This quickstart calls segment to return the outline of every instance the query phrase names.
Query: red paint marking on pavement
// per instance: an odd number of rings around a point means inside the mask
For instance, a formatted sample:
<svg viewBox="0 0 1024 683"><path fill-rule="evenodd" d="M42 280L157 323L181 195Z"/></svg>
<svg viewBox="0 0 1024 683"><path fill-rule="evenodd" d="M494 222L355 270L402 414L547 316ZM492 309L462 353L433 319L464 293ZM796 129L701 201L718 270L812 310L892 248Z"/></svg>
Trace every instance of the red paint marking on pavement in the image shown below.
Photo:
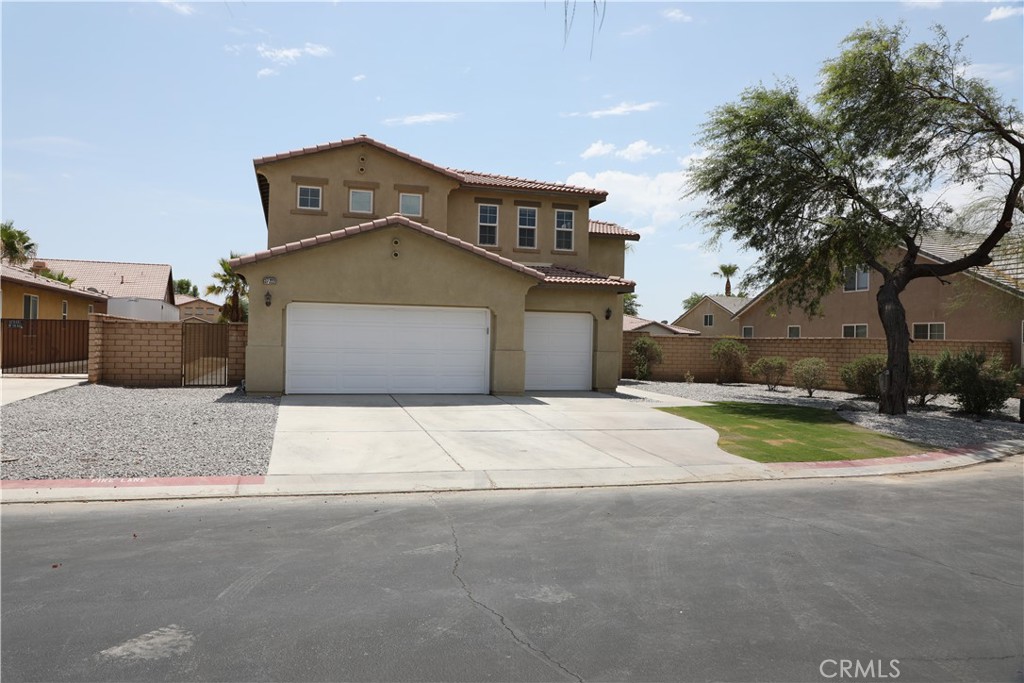
<svg viewBox="0 0 1024 683"><path fill-rule="evenodd" d="M190 477L153 477L37 480L0 480L0 488L7 489L45 488L49 489L72 488L113 488L175 486L217 486L258 485L264 483L265 477L261 475L253 476L212 476Z"/></svg>

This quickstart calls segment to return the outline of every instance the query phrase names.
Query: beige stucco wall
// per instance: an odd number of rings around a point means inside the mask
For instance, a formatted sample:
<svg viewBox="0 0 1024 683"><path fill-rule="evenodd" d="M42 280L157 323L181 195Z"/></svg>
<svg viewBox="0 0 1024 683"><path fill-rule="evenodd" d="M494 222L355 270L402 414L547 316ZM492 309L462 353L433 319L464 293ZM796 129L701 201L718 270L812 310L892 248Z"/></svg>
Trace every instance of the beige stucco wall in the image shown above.
<svg viewBox="0 0 1024 683"><path fill-rule="evenodd" d="M625 240L619 237L591 235L589 242L589 261L586 267L592 271L604 274L624 277L625 271Z"/></svg>
<svg viewBox="0 0 1024 683"><path fill-rule="evenodd" d="M39 296L38 319L62 320L62 301L68 301L68 320L85 320L89 318L88 307L92 303L95 313L107 313L107 300L94 300L79 296L70 291L66 293L22 284L9 279L2 282L2 317L19 319L24 315L24 294Z"/></svg>
<svg viewBox="0 0 1024 683"><path fill-rule="evenodd" d="M403 226L389 227L237 268L250 284L250 322L246 366L246 389L258 392L282 392L284 388L284 356L287 303L309 302L393 305L454 306L485 308L491 311L492 376L491 387L495 393L518 393L524 391L525 359L523 348L524 304L526 293L538 280ZM264 276L275 276L276 285L263 286ZM266 290L272 293L272 306L263 305Z"/></svg>
<svg viewBox="0 0 1024 683"><path fill-rule="evenodd" d="M589 199L562 195L520 194L487 190L457 189L450 194L448 210L448 233L472 244L478 245L478 205L498 203L498 246L485 248L511 260L524 263L553 263L595 269L587 265L590 257L589 220ZM537 207L537 249L529 250L518 249L518 219L517 200L541 204ZM555 207L574 210L574 249L570 251L555 251Z"/></svg>
<svg viewBox="0 0 1024 683"><path fill-rule="evenodd" d="M454 179L367 143L348 146L276 161L258 166L256 171L268 180L270 187L268 226L268 248L396 214L399 210L399 193L404 192L423 194L423 215L411 219L444 232L448 217L448 193L458 184ZM373 212L369 214L354 214L349 211L349 191L354 183L374 191ZM321 186L321 212L297 209L297 190L300 185Z"/></svg>
<svg viewBox="0 0 1024 683"><path fill-rule="evenodd" d="M913 281L901 295L910 328L916 323L945 323L946 340L1011 341L1014 349L1013 363L1021 364L1021 337L1024 318L1024 300L961 273L945 278L950 284L945 285L935 279L924 278ZM754 337L786 337L788 325L801 325L801 337L841 337L843 324L867 324L868 338L880 339L886 337L877 312L876 293L883 280L878 272L870 271L867 291L845 292L840 288L822 299L822 316L812 317L798 309L789 310L783 307L773 315L771 301L758 302L742 315L740 326L753 325Z"/></svg>
<svg viewBox="0 0 1024 683"><path fill-rule="evenodd" d="M526 310L540 312L590 313L595 320L593 344L594 356L592 372L593 388L599 391L611 391L616 388L620 374L622 351L622 297L613 291L596 291L592 289L578 289L548 288L537 286L530 290L526 297ZM606 320L605 315L608 308L612 310L611 318Z"/></svg>
<svg viewBox="0 0 1024 683"><path fill-rule="evenodd" d="M692 309L673 321L672 325L694 330L707 337L740 336L740 324L731 320L733 314L710 299L705 299ZM703 324L704 314L712 314L714 318L714 325L707 327Z"/></svg>

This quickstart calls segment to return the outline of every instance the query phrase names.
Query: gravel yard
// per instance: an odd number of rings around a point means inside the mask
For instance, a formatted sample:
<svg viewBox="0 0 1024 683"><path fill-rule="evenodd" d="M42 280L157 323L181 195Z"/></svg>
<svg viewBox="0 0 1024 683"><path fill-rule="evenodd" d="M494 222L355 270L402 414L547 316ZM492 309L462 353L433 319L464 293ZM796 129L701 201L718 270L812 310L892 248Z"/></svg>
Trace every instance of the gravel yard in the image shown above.
<svg viewBox="0 0 1024 683"><path fill-rule="evenodd" d="M1009 399L1001 412L982 420L956 413L953 398L944 394L923 409L912 407L907 415L894 417L879 415L875 401L857 400L853 394L835 391L816 391L813 398L808 398L804 391L791 387L778 387L777 391L768 391L763 385L745 384L719 385L715 384L621 380L621 385L643 390L705 402L736 401L763 403L784 403L836 410L841 417L857 425L906 440L942 448L952 448L977 445L988 442L1015 440L1024 440L1024 425L1017 421L1020 400Z"/></svg>
<svg viewBox="0 0 1024 683"><path fill-rule="evenodd" d="M187 388L133 389L87 384L37 396L3 406L0 428L0 476L4 479L69 479L249 475L265 475L270 458L278 406L278 399L249 397L228 388Z"/></svg>

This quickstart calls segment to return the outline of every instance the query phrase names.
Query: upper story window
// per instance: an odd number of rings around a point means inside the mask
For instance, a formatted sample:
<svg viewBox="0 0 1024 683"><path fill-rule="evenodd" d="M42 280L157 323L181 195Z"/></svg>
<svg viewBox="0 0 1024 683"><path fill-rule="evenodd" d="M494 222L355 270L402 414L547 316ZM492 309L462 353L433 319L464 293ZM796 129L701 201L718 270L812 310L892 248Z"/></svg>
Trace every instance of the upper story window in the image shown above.
<svg viewBox="0 0 1024 683"><path fill-rule="evenodd" d="M350 212L356 213L373 214L373 191L361 189L350 189L349 206Z"/></svg>
<svg viewBox="0 0 1024 683"><path fill-rule="evenodd" d="M92 304L88 304L87 312L90 314L94 313L94 305Z"/></svg>
<svg viewBox="0 0 1024 683"><path fill-rule="evenodd" d="M866 291L869 287L869 274L868 269L861 267L855 268L848 268L844 270L845 283L844 284L844 292Z"/></svg>
<svg viewBox="0 0 1024 683"><path fill-rule="evenodd" d="M703 319L703 327L712 327L714 324L714 314L704 314Z"/></svg>
<svg viewBox="0 0 1024 683"><path fill-rule="evenodd" d="M754 330L753 326L743 326L741 330L741 334L742 338L753 338L754 334Z"/></svg>
<svg viewBox="0 0 1024 683"><path fill-rule="evenodd" d="M62 300L61 307L61 320L68 320L68 300Z"/></svg>
<svg viewBox="0 0 1024 683"><path fill-rule="evenodd" d="M917 340L945 340L945 323L915 323L913 326L913 338Z"/></svg>
<svg viewBox="0 0 1024 683"><path fill-rule="evenodd" d="M868 327L867 324L844 324L842 327L842 336L845 338L867 338Z"/></svg>
<svg viewBox="0 0 1024 683"><path fill-rule="evenodd" d="M790 325L787 329L787 334L788 338L800 338L801 334L800 335L801 330L799 325Z"/></svg>
<svg viewBox="0 0 1024 683"><path fill-rule="evenodd" d="M39 300L38 296L25 294L23 298L23 319L38 319L38 314Z"/></svg>
<svg viewBox="0 0 1024 683"><path fill-rule="evenodd" d="M423 195L414 193L399 193L399 214L412 217L421 217L423 214Z"/></svg>
<svg viewBox="0 0 1024 683"><path fill-rule="evenodd" d="M297 208L301 209L316 210L320 210L322 206L322 188L313 186L303 186L298 186L297 203Z"/></svg>
<svg viewBox="0 0 1024 683"><path fill-rule="evenodd" d="M478 210L478 244L486 246L497 246L498 242L498 205L480 204Z"/></svg>
<svg viewBox="0 0 1024 683"><path fill-rule="evenodd" d="M574 212L570 210L565 210L559 209L555 211L555 249L571 251L573 248L573 238Z"/></svg>
<svg viewBox="0 0 1024 683"><path fill-rule="evenodd" d="M537 248L537 209L533 207L521 207L518 207L518 230L517 243L519 248L529 249L533 249Z"/></svg>

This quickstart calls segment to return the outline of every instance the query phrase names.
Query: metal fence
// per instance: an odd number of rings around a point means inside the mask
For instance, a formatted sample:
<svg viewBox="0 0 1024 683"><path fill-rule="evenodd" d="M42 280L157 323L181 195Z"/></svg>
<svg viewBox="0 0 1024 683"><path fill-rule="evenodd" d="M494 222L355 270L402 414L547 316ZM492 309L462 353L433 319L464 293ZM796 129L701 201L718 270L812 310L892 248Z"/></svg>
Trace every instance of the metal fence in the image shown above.
<svg viewBox="0 0 1024 683"><path fill-rule="evenodd" d="M0 326L2 368L6 373L68 374L82 374L88 372L89 339L89 320L79 320L1 319Z"/></svg>
<svg viewBox="0 0 1024 683"><path fill-rule="evenodd" d="M228 326L224 324L197 323L182 323L182 348L183 386L226 386L228 382Z"/></svg>

